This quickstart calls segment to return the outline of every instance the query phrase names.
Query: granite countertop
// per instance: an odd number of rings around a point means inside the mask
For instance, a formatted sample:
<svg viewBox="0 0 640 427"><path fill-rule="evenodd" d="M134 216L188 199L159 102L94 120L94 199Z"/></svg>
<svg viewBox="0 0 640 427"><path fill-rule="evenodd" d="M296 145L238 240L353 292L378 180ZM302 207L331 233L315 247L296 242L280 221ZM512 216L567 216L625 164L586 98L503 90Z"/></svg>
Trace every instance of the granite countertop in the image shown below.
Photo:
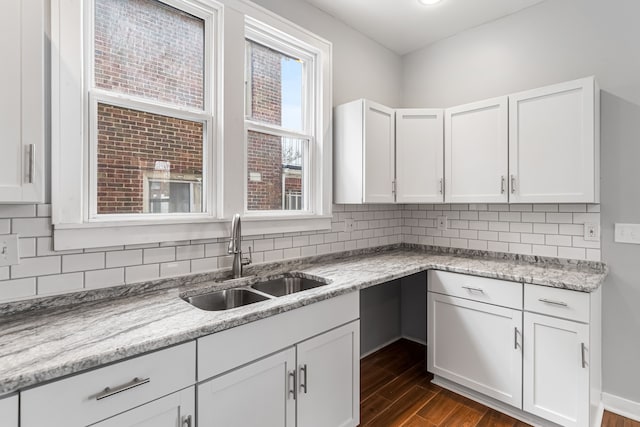
<svg viewBox="0 0 640 427"><path fill-rule="evenodd" d="M404 245L269 264L258 265L249 270L247 278L218 282L213 281L222 273L194 275L143 284L61 296L48 299L0 305L0 394L10 393L36 384L193 339L343 294L365 288L430 269L436 269L586 292L595 291L604 280L608 269L601 263L575 262L510 255L451 250L434 252L435 248ZM180 297L197 294L208 290L244 286L256 281L256 275L274 277L288 271L321 278L330 283L326 286L222 312L207 312L191 306Z"/></svg>

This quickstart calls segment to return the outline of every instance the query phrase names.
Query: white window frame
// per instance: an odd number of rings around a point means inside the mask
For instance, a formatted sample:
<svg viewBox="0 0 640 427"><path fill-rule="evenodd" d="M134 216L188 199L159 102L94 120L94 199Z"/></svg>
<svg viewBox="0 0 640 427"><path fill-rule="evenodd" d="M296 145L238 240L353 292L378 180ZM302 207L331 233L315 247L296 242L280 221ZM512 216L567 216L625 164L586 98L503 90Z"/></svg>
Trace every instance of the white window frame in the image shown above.
<svg viewBox="0 0 640 427"><path fill-rule="evenodd" d="M86 136L90 132L89 113L90 100L85 69L87 60L84 35L87 30L86 0L52 0L51 51L52 203L52 219L54 226L54 249L59 250L225 237L229 234L229 219L237 212L244 212L245 202L246 170L238 165L246 160L244 114L244 51L246 23L253 20L279 34L284 34L314 49L317 55L317 80L316 95L314 159L312 212L288 214L282 211L245 215L243 229L244 235L250 235L330 229L332 201L332 131L331 127L332 95L331 43L275 14L244 0L161 0L169 4L187 4L212 12L214 53L212 59L210 82L212 91L210 133L214 143L207 154L207 166L210 173L206 215L189 214L160 218L155 214L150 218L136 218L114 221L89 220L88 197L90 189L87 172L90 159ZM191 112L187 108L184 112L189 120ZM162 112L163 105L156 105L158 113ZM132 100L143 102L148 107L148 100Z"/></svg>
<svg viewBox="0 0 640 427"><path fill-rule="evenodd" d="M321 166L315 161L318 157L315 152L316 138L315 134L316 130L315 121L317 76L319 73L317 67L317 49L307 45L285 33L275 30L253 19L246 19L245 39L276 51L287 56L300 59L304 65L303 69L302 92L302 130L298 131L252 119L247 108L245 115L245 177L248 176L248 132L254 132L284 138L289 138L303 141L302 189L303 199L303 210L248 210L248 182L245 178L245 216L263 217L276 215L299 216L306 216L315 214L313 194L317 190L314 186L314 169ZM247 93L245 109L251 101L251 95ZM244 61L249 61L249 54ZM246 86L245 90L249 91L250 87Z"/></svg>

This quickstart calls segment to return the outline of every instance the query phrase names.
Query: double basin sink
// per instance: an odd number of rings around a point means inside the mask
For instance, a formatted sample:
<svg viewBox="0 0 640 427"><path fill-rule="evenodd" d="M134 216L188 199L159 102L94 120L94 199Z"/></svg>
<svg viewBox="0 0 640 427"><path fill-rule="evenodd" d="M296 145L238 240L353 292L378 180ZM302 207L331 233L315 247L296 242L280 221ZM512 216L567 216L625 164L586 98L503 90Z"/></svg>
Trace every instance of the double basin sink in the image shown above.
<svg viewBox="0 0 640 427"><path fill-rule="evenodd" d="M184 300L198 308L209 311L223 311L271 299L323 286L329 284L324 282L310 278L293 276L288 274L281 277L265 280L251 285L247 287L236 288L214 291L199 295L185 297Z"/></svg>

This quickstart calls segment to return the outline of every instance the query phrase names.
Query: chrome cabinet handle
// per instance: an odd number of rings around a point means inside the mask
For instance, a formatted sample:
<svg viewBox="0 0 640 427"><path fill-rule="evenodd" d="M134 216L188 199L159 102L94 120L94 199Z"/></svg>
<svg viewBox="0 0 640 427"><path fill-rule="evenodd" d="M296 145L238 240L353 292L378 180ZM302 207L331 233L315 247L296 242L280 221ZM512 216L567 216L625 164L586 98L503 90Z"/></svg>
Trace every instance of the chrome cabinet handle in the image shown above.
<svg viewBox="0 0 640 427"><path fill-rule="evenodd" d="M182 426L185 427L192 427L192 417L193 416L189 415L185 417L184 417L182 422Z"/></svg>
<svg viewBox="0 0 640 427"><path fill-rule="evenodd" d="M518 350L518 328L516 327L514 327L514 349Z"/></svg>
<svg viewBox="0 0 640 427"><path fill-rule="evenodd" d="M395 180L393 181L392 182L392 193L395 195L397 191L396 186L397 185Z"/></svg>
<svg viewBox="0 0 640 427"><path fill-rule="evenodd" d="M305 364L300 367L300 374L302 375L302 379L300 381L300 390L307 394L308 390L307 385L307 365Z"/></svg>
<svg viewBox="0 0 640 427"><path fill-rule="evenodd" d="M511 193L514 194L516 190L516 179L515 175L511 175Z"/></svg>
<svg viewBox="0 0 640 427"><path fill-rule="evenodd" d="M141 378L135 377L132 381L116 387L114 388L106 387L102 392L98 393L95 397L96 400L101 400L122 392L141 386L150 382L150 378Z"/></svg>
<svg viewBox="0 0 640 427"><path fill-rule="evenodd" d="M586 368L587 363L586 362L585 352L586 348L584 343L581 343L581 354L582 368Z"/></svg>
<svg viewBox="0 0 640 427"><path fill-rule="evenodd" d="M501 194L504 194L505 192L505 184L506 180L505 176L501 176Z"/></svg>
<svg viewBox="0 0 640 427"><path fill-rule="evenodd" d="M443 194L444 190L444 185L443 181L445 180L441 179L439 181L439 194Z"/></svg>
<svg viewBox="0 0 640 427"><path fill-rule="evenodd" d="M559 306L568 307L568 304L562 301L556 301L543 298L540 298L539 301L545 303Z"/></svg>
<svg viewBox="0 0 640 427"><path fill-rule="evenodd" d="M289 372L289 378L291 382L292 380L292 388L291 386L289 390L289 394L295 401L297 397L296 380L296 374L295 370Z"/></svg>
<svg viewBox="0 0 640 427"><path fill-rule="evenodd" d="M484 290L480 288L471 287L467 286L462 286L463 289L467 289L469 291L474 292L472 291L478 292L484 294Z"/></svg>
<svg viewBox="0 0 640 427"><path fill-rule="evenodd" d="M29 168L28 179L28 183L32 184L34 180L35 160L35 154L36 148L35 144L30 144L29 147Z"/></svg>

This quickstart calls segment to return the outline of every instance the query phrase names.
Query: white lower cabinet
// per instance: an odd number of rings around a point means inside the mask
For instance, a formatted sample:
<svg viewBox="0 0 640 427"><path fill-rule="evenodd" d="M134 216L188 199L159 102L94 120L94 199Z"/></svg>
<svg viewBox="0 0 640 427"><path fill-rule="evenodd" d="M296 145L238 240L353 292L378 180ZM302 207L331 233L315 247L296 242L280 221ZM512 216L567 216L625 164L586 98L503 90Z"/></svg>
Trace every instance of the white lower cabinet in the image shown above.
<svg viewBox="0 0 640 427"><path fill-rule="evenodd" d="M198 385L198 427L229 427L238 426L291 427L295 426L295 386L294 382L296 374L295 349L290 348Z"/></svg>
<svg viewBox="0 0 640 427"><path fill-rule="evenodd" d="M522 399L522 311L430 292L428 296L429 318L429 345L428 368L430 372L480 392L497 400L520 407Z"/></svg>
<svg viewBox="0 0 640 427"><path fill-rule="evenodd" d="M435 382L468 395L531 423L545 425L550 421L563 426L574 427L598 426L601 413L601 291L586 293L550 287L501 281L447 272L429 271L428 276L428 370L436 376Z"/></svg>
<svg viewBox="0 0 640 427"><path fill-rule="evenodd" d="M360 327L359 320L346 325L305 341L297 345L297 357L299 377L299 381L297 404L297 426L302 427L345 427L359 425L359 361Z"/></svg>
<svg viewBox="0 0 640 427"><path fill-rule="evenodd" d="M590 347L589 338L589 326L585 324L532 313L524 313L524 333L526 338L524 348L524 393L523 410L565 426L589 426L589 371L587 351Z"/></svg>
<svg viewBox="0 0 640 427"><path fill-rule="evenodd" d="M291 347L202 383L198 385L198 427L242 427L251 426L272 427L347 427L359 425L359 320L350 323L304 341Z"/></svg>
<svg viewBox="0 0 640 427"><path fill-rule="evenodd" d="M0 418L2 426L9 427L19 427L19 419L18 415L19 411L19 399L18 395L13 395L8 397L0 398Z"/></svg>
<svg viewBox="0 0 640 427"><path fill-rule="evenodd" d="M179 392L174 393L143 405L136 408L93 425L91 427L195 427L195 387L192 386Z"/></svg>
<svg viewBox="0 0 640 427"><path fill-rule="evenodd" d="M159 427L170 426L189 427L186 423L190 415L193 420L193 399L185 396L194 393L196 348L195 341L187 343L154 352L26 390L21 393L20 416L20 427L76 427L93 425L99 422L101 427L150 426Z"/></svg>

